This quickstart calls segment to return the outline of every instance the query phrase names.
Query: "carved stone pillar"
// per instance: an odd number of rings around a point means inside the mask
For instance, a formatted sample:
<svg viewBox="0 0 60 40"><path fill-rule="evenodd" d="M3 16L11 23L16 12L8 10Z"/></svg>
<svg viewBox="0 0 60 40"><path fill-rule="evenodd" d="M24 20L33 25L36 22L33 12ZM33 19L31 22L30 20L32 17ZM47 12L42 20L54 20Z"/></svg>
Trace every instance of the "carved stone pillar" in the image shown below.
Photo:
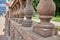
<svg viewBox="0 0 60 40"><path fill-rule="evenodd" d="M51 19L56 9L55 5L53 1L54 0L40 0L40 1L37 7L37 11L39 15L39 20L40 18L41 22L37 24L34 28L34 31L43 36L44 37L48 37L52 36L52 33L55 26L54 24L50 23L50 19Z"/></svg>
<svg viewBox="0 0 60 40"><path fill-rule="evenodd" d="M18 1L16 5L17 7L17 19L16 17L18 24L20 20L19 17L19 13L20 5Z"/></svg>
<svg viewBox="0 0 60 40"><path fill-rule="evenodd" d="M17 4L15 4L15 9L16 7L15 12L16 19L18 17L17 14Z"/></svg>
<svg viewBox="0 0 60 40"><path fill-rule="evenodd" d="M5 20L5 35L8 40L9 32L9 19L8 21L9 15L9 11L6 11Z"/></svg>
<svg viewBox="0 0 60 40"><path fill-rule="evenodd" d="M16 10L17 10L16 6L14 6L13 13L13 20L17 21L16 20L15 18L17 18L17 14Z"/></svg>
<svg viewBox="0 0 60 40"><path fill-rule="evenodd" d="M17 8L17 15L19 18L19 13L18 15L20 5L19 4L19 3L16 4Z"/></svg>
<svg viewBox="0 0 60 40"><path fill-rule="evenodd" d="M13 11L12 16L15 17L15 7L13 7Z"/></svg>
<svg viewBox="0 0 60 40"><path fill-rule="evenodd" d="M11 12L12 10L11 16L11 20L13 17L14 8L12 8L12 9Z"/></svg>
<svg viewBox="0 0 60 40"><path fill-rule="evenodd" d="M15 14L16 18L15 16L15 21L18 22L18 16L19 18L18 13L18 6L19 8L18 4L15 4L16 9Z"/></svg>
<svg viewBox="0 0 60 40"><path fill-rule="evenodd" d="M19 23L22 23L24 19L24 10L23 12L24 8L24 5L25 1L23 0L19 0L20 5L19 16L19 21L20 19Z"/></svg>
<svg viewBox="0 0 60 40"><path fill-rule="evenodd" d="M15 14L16 18L18 18L17 13L18 7L17 9L17 4L15 4Z"/></svg>
<svg viewBox="0 0 60 40"><path fill-rule="evenodd" d="M9 18L12 18L12 14L13 10L10 6L9 8Z"/></svg>
<svg viewBox="0 0 60 40"><path fill-rule="evenodd" d="M26 6L24 10L24 13L26 18L23 23L24 26L27 27L31 27L32 25L32 19L33 11L32 0L26 0Z"/></svg>

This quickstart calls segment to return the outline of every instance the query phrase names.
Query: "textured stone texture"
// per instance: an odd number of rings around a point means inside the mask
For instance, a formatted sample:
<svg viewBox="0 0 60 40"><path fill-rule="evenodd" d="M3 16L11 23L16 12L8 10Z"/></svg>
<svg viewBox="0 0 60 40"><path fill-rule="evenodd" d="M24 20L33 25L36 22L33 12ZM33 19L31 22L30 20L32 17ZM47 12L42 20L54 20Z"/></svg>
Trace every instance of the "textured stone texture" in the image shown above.
<svg viewBox="0 0 60 40"><path fill-rule="evenodd" d="M31 18L32 19L32 15L33 15L33 6L32 6L32 0L17 0L17 1L15 0L13 3L11 7L13 9L11 13L11 9L8 14L8 12L6 17L7 19L6 19L6 24L5 25L6 25L7 29L6 29L6 35L8 33L8 34L11 34L7 37L8 39L9 40L9 38L8 37L10 37L10 40L60 40L60 38L57 35L54 34L57 32L57 30L55 30L55 26L54 26L55 25L49 22L52 17L54 12L55 12L55 9L57 9L55 8L55 5L54 3L53 0L40 0L39 4L38 3L37 12L39 13L39 18L42 21L39 23L37 25L32 22ZM10 16L12 16L13 19L11 20L11 17ZM26 20L24 19L24 16L26 17ZM12 13L12 15L9 16L9 14L11 14ZM25 4L25 1L26 1L26 4ZM17 19L17 18L20 18L20 19ZM18 7L18 5L20 6ZM25 21L23 22L23 20ZM20 22L19 24L18 22ZM9 21L10 20L10 22ZM19 10L18 10L19 9ZM23 23L22 22L23 22ZM33 24L32 23L33 23Z"/></svg>
<svg viewBox="0 0 60 40"><path fill-rule="evenodd" d="M26 20L24 20L22 24L22 26L29 27L33 26L32 25L32 20L28 19Z"/></svg>
<svg viewBox="0 0 60 40"><path fill-rule="evenodd" d="M43 22L41 23L39 23L33 26L33 30L42 36L47 37L52 35L53 33L52 34L54 26L52 23L46 22L48 23Z"/></svg>
<svg viewBox="0 0 60 40"><path fill-rule="evenodd" d="M53 35L50 37L46 37L46 38L38 34L37 32L33 31L33 26L31 27L23 27L22 25L18 24L16 24L18 23L11 20L11 26L12 28L10 29L14 29L15 34L14 32L15 35L14 38L15 36L15 40L19 40L17 38L21 39L22 40L60 40L60 38L57 36L53 36ZM13 33L13 32L12 31L12 33ZM12 34L11 35L12 37Z"/></svg>

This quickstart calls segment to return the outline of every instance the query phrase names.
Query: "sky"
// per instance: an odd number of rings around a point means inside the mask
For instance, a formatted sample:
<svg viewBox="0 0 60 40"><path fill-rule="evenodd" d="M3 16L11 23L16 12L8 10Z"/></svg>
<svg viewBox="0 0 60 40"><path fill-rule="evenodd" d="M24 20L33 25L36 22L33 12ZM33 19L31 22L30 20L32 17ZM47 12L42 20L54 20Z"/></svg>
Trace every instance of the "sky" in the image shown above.
<svg viewBox="0 0 60 40"><path fill-rule="evenodd" d="M6 12L6 0L0 0L0 16L1 14Z"/></svg>

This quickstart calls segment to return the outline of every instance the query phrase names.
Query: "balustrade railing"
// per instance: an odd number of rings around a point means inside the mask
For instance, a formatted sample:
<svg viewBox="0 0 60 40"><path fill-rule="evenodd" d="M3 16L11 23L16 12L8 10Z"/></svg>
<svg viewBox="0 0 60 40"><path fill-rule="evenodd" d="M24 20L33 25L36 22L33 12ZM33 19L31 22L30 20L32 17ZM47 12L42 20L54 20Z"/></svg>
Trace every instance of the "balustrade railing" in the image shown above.
<svg viewBox="0 0 60 40"><path fill-rule="evenodd" d="M39 15L39 19L42 20L38 23L34 22L32 19L33 14L34 10L32 4L32 0L15 0L11 6L9 8L9 13L6 14L5 28L6 29L5 33L10 35L7 35L7 40L60 40L57 35L58 35L58 30L56 29L54 24L50 23L50 19L52 18L53 14L55 11L56 10L55 5L53 1L54 0L40 0L40 1L37 7L37 11ZM8 18L8 16L9 16L9 17ZM57 37L54 37L55 36Z"/></svg>

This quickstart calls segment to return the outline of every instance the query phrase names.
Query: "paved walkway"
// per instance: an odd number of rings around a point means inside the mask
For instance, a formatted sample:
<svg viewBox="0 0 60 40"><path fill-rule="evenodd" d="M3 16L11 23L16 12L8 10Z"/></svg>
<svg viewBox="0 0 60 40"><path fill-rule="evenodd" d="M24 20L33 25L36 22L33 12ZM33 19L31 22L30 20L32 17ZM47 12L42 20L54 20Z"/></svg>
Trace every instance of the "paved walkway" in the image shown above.
<svg viewBox="0 0 60 40"><path fill-rule="evenodd" d="M4 17L2 17L4 18L0 17L0 40L5 40L5 36L3 31L4 27L4 19L5 21Z"/></svg>
<svg viewBox="0 0 60 40"><path fill-rule="evenodd" d="M56 22L50 21L57 26L60 26L60 22Z"/></svg>

